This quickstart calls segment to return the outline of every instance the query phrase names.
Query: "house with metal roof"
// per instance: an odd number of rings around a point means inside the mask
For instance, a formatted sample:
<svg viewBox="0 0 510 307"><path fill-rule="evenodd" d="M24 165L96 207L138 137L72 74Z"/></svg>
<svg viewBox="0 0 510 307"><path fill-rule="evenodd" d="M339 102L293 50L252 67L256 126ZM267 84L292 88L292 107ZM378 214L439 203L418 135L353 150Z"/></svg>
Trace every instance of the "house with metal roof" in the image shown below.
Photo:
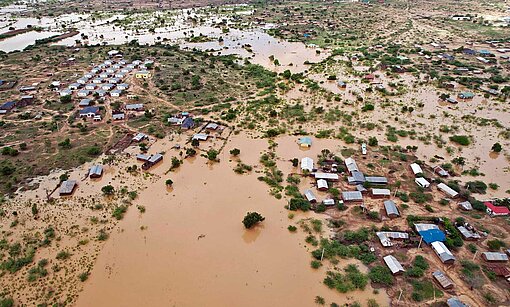
<svg viewBox="0 0 510 307"><path fill-rule="evenodd" d="M495 205L491 202L484 202L484 203L486 207L486 211L491 217L498 216L507 216L510 214L510 210L505 206L497 206Z"/></svg>
<svg viewBox="0 0 510 307"><path fill-rule="evenodd" d="M461 92L463 93L459 93L458 96L461 99L471 99L475 97L474 93L468 92Z"/></svg>
<svg viewBox="0 0 510 307"><path fill-rule="evenodd" d="M375 232L378 237L383 247L390 247L394 245L393 240L404 240L409 239L409 234L404 232Z"/></svg>
<svg viewBox="0 0 510 307"><path fill-rule="evenodd" d="M479 234L476 232L471 231L464 226L457 226L457 228L465 240L477 240L481 238L480 234Z"/></svg>
<svg viewBox="0 0 510 307"><path fill-rule="evenodd" d="M373 188L372 187L371 192L372 197L377 198L389 198L391 195L391 193L389 189L383 189Z"/></svg>
<svg viewBox="0 0 510 307"><path fill-rule="evenodd" d="M356 190L362 193L366 193L368 191L363 185L359 184L357 185L356 186Z"/></svg>
<svg viewBox="0 0 510 307"><path fill-rule="evenodd" d="M148 136L143 133L138 133L132 140L135 142L139 142L143 140L148 139Z"/></svg>
<svg viewBox="0 0 510 307"><path fill-rule="evenodd" d="M311 147L312 143L312 139L309 137L302 137L298 139L298 143L300 147L304 148L308 148Z"/></svg>
<svg viewBox="0 0 510 307"><path fill-rule="evenodd" d="M318 181L317 179L317 189L320 191L327 191L329 187L328 188L328 184L327 181L323 179L319 179Z"/></svg>
<svg viewBox="0 0 510 307"><path fill-rule="evenodd" d="M91 105L92 104L92 100L90 99L84 98L86 99L82 99L79 103L79 107L86 107Z"/></svg>
<svg viewBox="0 0 510 307"><path fill-rule="evenodd" d="M335 201L334 199L324 199L322 203L326 206L334 206L336 202Z"/></svg>
<svg viewBox="0 0 510 307"><path fill-rule="evenodd" d="M350 174L351 173L355 171L358 171L359 173L359 169L355 161L352 157L348 157L350 158L345 159L344 164L345 162L346 167Z"/></svg>
<svg viewBox="0 0 510 307"><path fill-rule="evenodd" d="M89 106L79 110L79 117L93 117L99 114L100 112L99 108L94 106Z"/></svg>
<svg viewBox="0 0 510 307"><path fill-rule="evenodd" d="M366 181L372 185L386 185L388 184L388 180L386 177L378 176L367 176L365 177Z"/></svg>
<svg viewBox="0 0 510 307"><path fill-rule="evenodd" d="M121 90L127 90L129 88L129 84L125 83L120 83L122 84L118 84L116 87L116 89Z"/></svg>
<svg viewBox="0 0 510 307"><path fill-rule="evenodd" d="M417 177L416 179L415 177L415 183L419 186L423 188L426 188L430 187L430 182L428 182L425 178L421 177Z"/></svg>
<svg viewBox="0 0 510 307"><path fill-rule="evenodd" d="M438 270L438 271L433 272L432 275L433 277L440 286L444 289L449 289L453 288L454 285L452 280L442 272Z"/></svg>
<svg viewBox="0 0 510 307"><path fill-rule="evenodd" d="M484 260L488 262L506 262L510 259L508 257L505 253L499 252L483 252L482 255L481 255Z"/></svg>
<svg viewBox="0 0 510 307"><path fill-rule="evenodd" d="M16 102L14 101L10 101L6 102L0 105L0 110L4 110L8 111L11 110L16 107Z"/></svg>
<svg viewBox="0 0 510 307"><path fill-rule="evenodd" d="M363 201L363 197L361 192L357 191L343 191L342 194L342 199L346 202L361 202Z"/></svg>
<svg viewBox="0 0 510 307"><path fill-rule="evenodd" d="M147 170L158 163L163 160L163 155L162 155L158 153L153 155L152 155L146 160L142 166L143 171L144 170Z"/></svg>
<svg viewBox="0 0 510 307"><path fill-rule="evenodd" d="M195 124L195 122L193 118L191 117L186 117L182 123L181 126L181 128L186 129L190 129L194 128Z"/></svg>
<svg viewBox="0 0 510 307"><path fill-rule="evenodd" d="M386 213L386 215L391 218L395 218L400 216L400 214L396 205L394 201L392 200L387 200L383 202Z"/></svg>
<svg viewBox="0 0 510 307"><path fill-rule="evenodd" d="M346 179L348 179L348 184L353 185L363 184L366 180L366 179L363 173L358 171L352 171L350 176Z"/></svg>
<svg viewBox="0 0 510 307"><path fill-rule="evenodd" d="M434 172L440 176L443 177L448 177L449 175L449 173L440 166L435 166L434 168Z"/></svg>
<svg viewBox="0 0 510 307"><path fill-rule="evenodd" d="M63 97L72 95L72 91L68 89L65 89L59 92L60 97Z"/></svg>
<svg viewBox="0 0 510 307"><path fill-rule="evenodd" d="M142 70L135 73L135 78L140 79L146 79L151 77L151 73L149 71L145 70Z"/></svg>
<svg viewBox="0 0 510 307"><path fill-rule="evenodd" d="M114 113L116 114L112 114L112 119L115 120L124 120L125 118L125 113Z"/></svg>
<svg viewBox="0 0 510 307"><path fill-rule="evenodd" d="M144 109L144 105L142 104L127 104L126 106L125 104L125 109L129 111L143 111Z"/></svg>
<svg viewBox="0 0 510 307"><path fill-rule="evenodd" d="M454 190L445 184L443 183L439 183L436 187L448 196L452 198L453 198L457 197L459 193Z"/></svg>
<svg viewBox="0 0 510 307"><path fill-rule="evenodd" d="M80 97L85 97L89 95L90 93L90 91L85 89L83 90L78 91L78 92L77 96Z"/></svg>
<svg viewBox="0 0 510 307"><path fill-rule="evenodd" d="M459 208L465 211L469 211L473 210L472 204L468 201L463 201L465 202L459 202L458 204Z"/></svg>
<svg viewBox="0 0 510 307"><path fill-rule="evenodd" d="M193 135L192 140L206 141L210 135L208 134L202 133L198 133Z"/></svg>
<svg viewBox="0 0 510 307"><path fill-rule="evenodd" d="M446 264L450 264L454 262L455 261L455 257L453 255L445 245L440 241L436 241L431 243L431 246L434 251L441 261Z"/></svg>
<svg viewBox="0 0 510 307"><path fill-rule="evenodd" d="M83 84L77 83L73 83L69 85L68 88L70 90L76 90Z"/></svg>
<svg viewBox="0 0 510 307"><path fill-rule="evenodd" d="M303 171L307 170L306 171L312 172L314 168L314 164L313 159L308 157L305 157L301 159L301 170Z"/></svg>
<svg viewBox="0 0 510 307"><path fill-rule="evenodd" d="M411 163L413 164L410 164L411 169L413 172L415 176L419 174L423 174L423 171L420 165L416 163Z"/></svg>
<svg viewBox="0 0 510 307"><path fill-rule="evenodd" d="M330 181L338 181L339 179L339 178L338 174L332 173L322 173L318 172L313 174L316 180L322 179Z"/></svg>
<svg viewBox="0 0 510 307"><path fill-rule="evenodd" d="M444 241L446 240L446 236L444 232L440 230L438 226L434 224L416 224L414 225L416 230L422 238L425 243L430 244L437 241Z"/></svg>
<svg viewBox="0 0 510 307"><path fill-rule="evenodd" d="M447 303L448 307L469 307L469 306L463 303L456 297L452 297L447 300Z"/></svg>
<svg viewBox="0 0 510 307"><path fill-rule="evenodd" d="M219 127L220 126L216 123L208 123L205 128L205 129L210 130L217 130Z"/></svg>
<svg viewBox="0 0 510 307"><path fill-rule="evenodd" d="M406 271L404 269L398 260L392 255L388 255L383 258L383 259L385 263L392 273L393 275L400 274Z"/></svg>
<svg viewBox="0 0 510 307"><path fill-rule="evenodd" d="M71 195L74 191L77 186L77 181L75 180L65 180L67 181L63 181L60 185L59 194L62 195Z"/></svg>
<svg viewBox="0 0 510 307"><path fill-rule="evenodd" d="M101 165L94 165L90 168L89 173L89 177L92 178L98 178L102 176L103 172L103 166Z"/></svg>
<svg viewBox="0 0 510 307"><path fill-rule="evenodd" d="M313 192L310 190L308 189L304 191L304 195L307 200L312 203L316 203L317 201L317 199Z"/></svg>

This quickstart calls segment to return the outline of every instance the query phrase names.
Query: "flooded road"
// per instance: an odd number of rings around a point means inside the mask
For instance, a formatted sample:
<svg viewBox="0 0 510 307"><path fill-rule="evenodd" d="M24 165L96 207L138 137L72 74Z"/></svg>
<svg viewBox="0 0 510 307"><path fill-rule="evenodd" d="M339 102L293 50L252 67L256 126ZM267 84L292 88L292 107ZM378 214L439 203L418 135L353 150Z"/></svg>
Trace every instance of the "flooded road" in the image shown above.
<svg viewBox="0 0 510 307"><path fill-rule="evenodd" d="M112 235L99 256L92 272L78 300L77 306L142 306L311 306L316 295L324 297L327 302L345 303L354 297L361 302L373 296L382 306L388 306L388 299L382 290L375 296L369 286L363 291L352 292L347 295L329 289L322 284L325 267L315 272L310 266L311 256L304 246L304 232L290 233L286 228L300 219L314 214L298 215L292 220L288 219L284 201L279 201L269 195L267 186L257 181L255 172L250 175L237 175L232 170L236 162L229 162L228 149L221 154L221 162L211 166L205 163L206 159L198 158L191 163L187 160L177 172L169 173L140 193L136 203L147 207L147 212L142 215L132 207L116 232ZM261 151L267 147L267 141L250 139L243 136L235 136L226 148L240 148L242 162L252 165L257 163ZM261 225L251 230L245 230L241 222L247 211L257 211L267 218ZM169 167L169 154L164 163L156 168L155 172L161 174ZM168 177L174 181L174 188L168 191L163 184Z"/></svg>

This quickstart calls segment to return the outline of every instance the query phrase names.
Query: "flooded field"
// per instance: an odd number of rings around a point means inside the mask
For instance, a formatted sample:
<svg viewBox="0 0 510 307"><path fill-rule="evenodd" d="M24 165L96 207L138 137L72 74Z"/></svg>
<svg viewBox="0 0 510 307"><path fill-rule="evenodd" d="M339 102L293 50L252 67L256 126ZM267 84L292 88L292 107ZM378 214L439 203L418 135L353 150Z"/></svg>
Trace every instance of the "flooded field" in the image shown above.
<svg viewBox="0 0 510 307"><path fill-rule="evenodd" d="M342 295L322 285L323 274L309 267L310 257L303 244L304 234L293 234L287 231L286 227L294 222L287 218L288 211L283 208L285 202L276 200L267 194L267 188L263 183L257 182L256 175L238 175L233 172L234 162L229 162L229 153L224 151L220 157L221 163L208 165L202 157L188 161L176 172L170 172L141 192L137 203L146 206L147 212L141 216L134 210L129 212L122 224L111 237L98 259L91 276L78 300L78 306L107 305L137 306L141 304L188 306L206 305L211 306L240 305L246 306L277 305L310 306L316 294L324 297L328 302L345 303L356 299L375 297L382 307L390 304L383 291L375 296L369 286L365 291ZM267 141L239 135L232 138L226 148L240 148L242 162L252 165L257 163L260 153L267 145ZM266 221L255 229L245 230L241 221L247 211L258 211L266 217ZM168 176L175 182L172 190L165 190L164 182ZM154 171L161 175L169 164L165 162ZM295 220L309 217L313 214L298 214ZM293 144L294 152L298 147ZM170 145L162 143L164 148Z"/></svg>

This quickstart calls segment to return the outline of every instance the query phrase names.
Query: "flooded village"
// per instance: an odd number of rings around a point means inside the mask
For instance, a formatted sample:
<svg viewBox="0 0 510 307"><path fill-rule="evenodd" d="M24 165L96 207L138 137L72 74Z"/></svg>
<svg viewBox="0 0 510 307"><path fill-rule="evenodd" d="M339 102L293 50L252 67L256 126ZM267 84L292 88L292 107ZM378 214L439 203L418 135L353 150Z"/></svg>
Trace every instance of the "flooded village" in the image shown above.
<svg viewBox="0 0 510 307"><path fill-rule="evenodd" d="M510 93L510 9L504 1L355 1L94 1L65 1L57 4L50 1L0 2L0 306L393 306L506 306L510 304L510 198L510 119L507 99Z"/></svg>

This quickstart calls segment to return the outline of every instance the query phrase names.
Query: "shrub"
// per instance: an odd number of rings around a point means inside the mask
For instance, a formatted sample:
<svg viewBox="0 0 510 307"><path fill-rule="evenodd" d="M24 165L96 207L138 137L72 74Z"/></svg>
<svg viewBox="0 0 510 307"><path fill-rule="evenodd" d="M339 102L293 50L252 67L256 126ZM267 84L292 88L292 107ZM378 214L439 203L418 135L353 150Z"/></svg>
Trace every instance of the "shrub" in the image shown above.
<svg viewBox="0 0 510 307"><path fill-rule="evenodd" d="M489 240L487 243L488 246L491 251L499 251L501 248L506 246L505 242L502 241L498 239L492 239L494 240Z"/></svg>
<svg viewBox="0 0 510 307"><path fill-rule="evenodd" d="M256 225L256 224L265 220L265 219L263 216L256 212L248 212L242 221L246 229L249 229Z"/></svg>
<svg viewBox="0 0 510 307"><path fill-rule="evenodd" d="M454 135L449 138L450 140L451 141L460 145L464 146L468 146L471 142L469 137L464 135Z"/></svg>
<svg viewBox="0 0 510 307"><path fill-rule="evenodd" d="M111 185L106 185L101 188L101 192L102 191L104 195L109 196L113 195L115 192L115 188Z"/></svg>
<svg viewBox="0 0 510 307"><path fill-rule="evenodd" d="M297 231L297 227L292 225L289 225L287 229L291 232L295 232Z"/></svg>
<svg viewBox="0 0 510 307"><path fill-rule="evenodd" d="M394 279L392 275L390 270L386 267L381 265L371 268L368 274L369 277L372 282L381 284L386 285L392 285L394 283Z"/></svg>
<svg viewBox="0 0 510 307"><path fill-rule="evenodd" d="M240 154L240 150L236 148L235 148L231 150L230 149L230 154L233 156L238 156Z"/></svg>

